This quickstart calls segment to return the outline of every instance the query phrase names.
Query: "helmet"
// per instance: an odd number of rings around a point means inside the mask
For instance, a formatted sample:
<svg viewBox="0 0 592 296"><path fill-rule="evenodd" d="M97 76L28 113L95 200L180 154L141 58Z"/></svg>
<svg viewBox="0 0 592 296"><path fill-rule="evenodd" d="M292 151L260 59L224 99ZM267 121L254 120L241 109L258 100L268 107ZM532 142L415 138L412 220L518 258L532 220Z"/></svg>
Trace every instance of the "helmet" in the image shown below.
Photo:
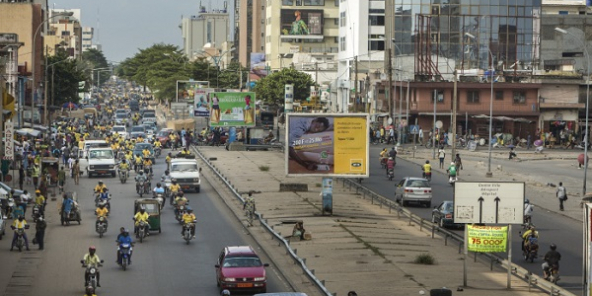
<svg viewBox="0 0 592 296"><path fill-rule="evenodd" d="M186 209L187 212L193 212L193 209L191 207L187 206Z"/></svg>
<svg viewBox="0 0 592 296"><path fill-rule="evenodd" d="M173 184L176 184L177 180L174 178L171 180Z"/></svg>
<svg viewBox="0 0 592 296"><path fill-rule="evenodd" d="M128 229L123 229L122 234L126 235L130 234L129 233Z"/></svg>
<svg viewBox="0 0 592 296"><path fill-rule="evenodd" d="M156 186L157 187L161 187L162 186L161 183L157 183Z"/></svg>
<svg viewBox="0 0 592 296"><path fill-rule="evenodd" d="M556 250L556 245L555 244L551 244L550 247L551 250Z"/></svg>
<svg viewBox="0 0 592 296"><path fill-rule="evenodd" d="M530 199L525 199L525 201L523 201L527 204L530 203L529 200Z"/></svg>
<svg viewBox="0 0 592 296"><path fill-rule="evenodd" d="M226 289L222 291L221 294L223 296L229 296L231 295L229 290Z"/></svg>
<svg viewBox="0 0 592 296"><path fill-rule="evenodd" d="M89 248L89 252L96 251L96 247L94 246L90 246Z"/></svg>
<svg viewBox="0 0 592 296"><path fill-rule="evenodd" d="M103 184L103 182L104 181L100 180L99 179L98 184Z"/></svg>
<svg viewBox="0 0 592 296"><path fill-rule="evenodd" d="M170 173L169 170L165 170L165 174L168 175Z"/></svg>
<svg viewBox="0 0 592 296"><path fill-rule="evenodd" d="M144 172L143 171L139 171L139 175L143 175Z"/></svg>
<svg viewBox="0 0 592 296"><path fill-rule="evenodd" d="M451 165L455 165L455 163L453 162L451 162Z"/></svg>
<svg viewBox="0 0 592 296"><path fill-rule="evenodd" d="M24 217L23 215L19 215L18 218L19 221L21 221L25 218Z"/></svg>
<svg viewBox="0 0 592 296"><path fill-rule="evenodd" d="M102 201L100 204L99 202L99 207L101 208L105 207L105 205Z"/></svg>
<svg viewBox="0 0 592 296"><path fill-rule="evenodd" d="M140 212L144 212L145 211L145 207L141 206L143 207L140 207L139 211L140 209Z"/></svg>
<svg viewBox="0 0 592 296"><path fill-rule="evenodd" d="M42 192L40 190L36 190L35 192L36 194L40 194Z"/></svg>

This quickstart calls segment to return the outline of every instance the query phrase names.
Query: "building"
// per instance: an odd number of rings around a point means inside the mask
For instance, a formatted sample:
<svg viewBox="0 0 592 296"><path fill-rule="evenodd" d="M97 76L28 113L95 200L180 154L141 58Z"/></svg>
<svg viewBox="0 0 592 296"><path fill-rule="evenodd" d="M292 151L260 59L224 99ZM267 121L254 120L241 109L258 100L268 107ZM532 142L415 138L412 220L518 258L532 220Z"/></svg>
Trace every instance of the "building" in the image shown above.
<svg viewBox="0 0 592 296"><path fill-rule="evenodd" d="M50 11L50 17L57 13L71 12L74 14L69 17L60 17L50 18L49 29L45 36L44 42L45 44L45 50L49 56L53 56L58 48L60 48L66 51L70 57L77 58L81 58L83 48L82 27L80 23L80 9L73 9L71 10L54 10Z"/></svg>
<svg viewBox="0 0 592 296"><path fill-rule="evenodd" d="M83 52L89 49L93 48L93 42L94 28L92 27L83 27L82 30L82 50Z"/></svg>
<svg viewBox="0 0 592 296"><path fill-rule="evenodd" d="M238 25L235 29L235 33L239 37L235 43L238 53L238 60L243 67L248 67L251 63L251 53L265 53L265 30L266 8L266 1L262 0L251 0L247 1L240 1L237 16L238 14Z"/></svg>
<svg viewBox="0 0 592 296"><path fill-rule="evenodd" d="M226 9L207 11L205 7L201 6L198 15L193 15L188 18L183 18L181 26L183 42L183 51L186 56L191 59L197 54L203 51L205 46L219 48L226 42L230 41L229 15Z"/></svg>
<svg viewBox="0 0 592 296"><path fill-rule="evenodd" d="M543 0L542 5L542 14L567 15L582 15L586 14L587 8L586 0Z"/></svg>
<svg viewBox="0 0 592 296"><path fill-rule="evenodd" d="M337 66L335 60L339 51L339 1L309 0L285 0L281 1L267 1L266 10L265 45L265 64L272 71L277 71L284 67L293 66L299 70L305 70L310 73L321 71L337 72ZM325 75L318 75L329 82L335 78ZM322 84L322 80L317 83Z"/></svg>

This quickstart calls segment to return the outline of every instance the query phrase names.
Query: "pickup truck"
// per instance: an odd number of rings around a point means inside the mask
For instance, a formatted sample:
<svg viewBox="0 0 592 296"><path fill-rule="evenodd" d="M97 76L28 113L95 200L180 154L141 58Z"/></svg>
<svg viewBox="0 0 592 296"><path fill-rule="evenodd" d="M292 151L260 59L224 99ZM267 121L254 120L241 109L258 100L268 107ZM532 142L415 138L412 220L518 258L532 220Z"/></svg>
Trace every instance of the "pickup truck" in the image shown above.
<svg viewBox="0 0 592 296"><path fill-rule="evenodd" d="M170 174L172 179L176 179L182 190L185 191L190 189L194 189L198 193L200 192L200 188L201 182L200 176L201 168L199 168L197 160L193 159L179 158L172 158L170 166Z"/></svg>

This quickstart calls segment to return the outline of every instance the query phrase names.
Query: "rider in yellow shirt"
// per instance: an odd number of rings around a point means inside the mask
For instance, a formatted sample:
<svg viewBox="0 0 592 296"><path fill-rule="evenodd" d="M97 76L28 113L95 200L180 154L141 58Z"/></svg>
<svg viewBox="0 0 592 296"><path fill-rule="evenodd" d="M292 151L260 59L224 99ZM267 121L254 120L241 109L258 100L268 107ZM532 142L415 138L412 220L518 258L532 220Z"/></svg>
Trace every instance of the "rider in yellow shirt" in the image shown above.
<svg viewBox="0 0 592 296"><path fill-rule="evenodd" d="M169 189L171 193L171 195L173 195L177 194L180 190L181 188L179 184L178 185L176 179L172 179L171 181L171 185L169 185Z"/></svg>
<svg viewBox="0 0 592 296"><path fill-rule="evenodd" d="M96 193L104 192L102 191L105 189L107 189L107 186L104 184L102 180L99 180L97 185L95 186L94 191Z"/></svg>
<svg viewBox="0 0 592 296"><path fill-rule="evenodd" d="M148 222L149 214L145 212L145 210L142 206L139 211L134 215L135 227L134 233L135 233L137 237L138 230L138 226L141 221L145 222L148 226Z"/></svg>
<svg viewBox="0 0 592 296"><path fill-rule="evenodd" d="M142 151L143 155L145 158L150 156L151 153L150 152L147 148Z"/></svg>
<svg viewBox="0 0 592 296"><path fill-rule="evenodd" d="M149 168L150 174L152 174L153 173L152 168L152 161L148 158L144 158L143 164L144 166L144 168Z"/></svg>
<svg viewBox="0 0 592 296"><path fill-rule="evenodd" d="M189 224L191 228L191 234L194 239L195 237L195 223L196 217L194 213L193 215L193 211L192 209L188 207L185 213L183 214L182 219L184 223L185 224ZM183 228L181 234L183 235Z"/></svg>
<svg viewBox="0 0 592 296"><path fill-rule="evenodd" d="M144 141L143 137L141 135L137 137L136 142L139 143L143 143Z"/></svg>
<svg viewBox="0 0 592 296"><path fill-rule="evenodd" d="M160 141L159 140L155 140L154 145L154 147L159 147L159 149L162 145Z"/></svg>
<svg viewBox="0 0 592 296"><path fill-rule="evenodd" d="M431 173L431 163L430 165L429 160L426 160L426 162L423 166L423 169L424 173Z"/></svg>
<svg viewBox="0 0 592 296"><path fill-rule="evenodd" d="M96 214L98 218L101 217L107 217L109 212L109 210L103 205L105 204L100 204L100 206L95 210L95 214Z"/></svg>

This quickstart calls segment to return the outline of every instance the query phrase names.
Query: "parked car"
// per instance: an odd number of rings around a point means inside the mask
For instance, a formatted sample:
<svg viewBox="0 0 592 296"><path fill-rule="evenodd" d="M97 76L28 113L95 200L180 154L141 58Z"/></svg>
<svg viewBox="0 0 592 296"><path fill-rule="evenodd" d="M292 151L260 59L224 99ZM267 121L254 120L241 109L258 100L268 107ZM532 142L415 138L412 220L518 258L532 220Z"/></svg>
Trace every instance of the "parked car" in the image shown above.
<svg viewBox="0 0 592 296"><path fill-rule="evenodd" d="M437 223L439 227L443 228L450 227L454 227L461 228L464 226L461 224L454 224L454 210L453 201L443 201L440 205L434 208L432 212L432 217L431 219L432 223Z"/></svg>
<svg viewBox="0 0 592 296"><path fill-rule="evenodd" d="M397 184L395 191L395 199L400 205L405 206L411 202L422 204L427 207L431 207L432 195L432 189L429 183L425 178L411 177L406 177Z"/></svg>
<svg viewBox="0 0 592 296"><path fill-rule="evenodd" d="M169 136L174 130L169 128L163 128L157 133L156 138L159 142L160 141L163 147L168 147L170 139Z"/></svg>
<svg viewBox="0 0 592 296"><path fill-rule="evenodd" d="M217 282L218 287L222 290L226 289L232 292L243 292L266 293L266 272L265 267L270 266L267 263L263 264L251 246L230 246L223 249L220 254L215 265Z"/></svg>

